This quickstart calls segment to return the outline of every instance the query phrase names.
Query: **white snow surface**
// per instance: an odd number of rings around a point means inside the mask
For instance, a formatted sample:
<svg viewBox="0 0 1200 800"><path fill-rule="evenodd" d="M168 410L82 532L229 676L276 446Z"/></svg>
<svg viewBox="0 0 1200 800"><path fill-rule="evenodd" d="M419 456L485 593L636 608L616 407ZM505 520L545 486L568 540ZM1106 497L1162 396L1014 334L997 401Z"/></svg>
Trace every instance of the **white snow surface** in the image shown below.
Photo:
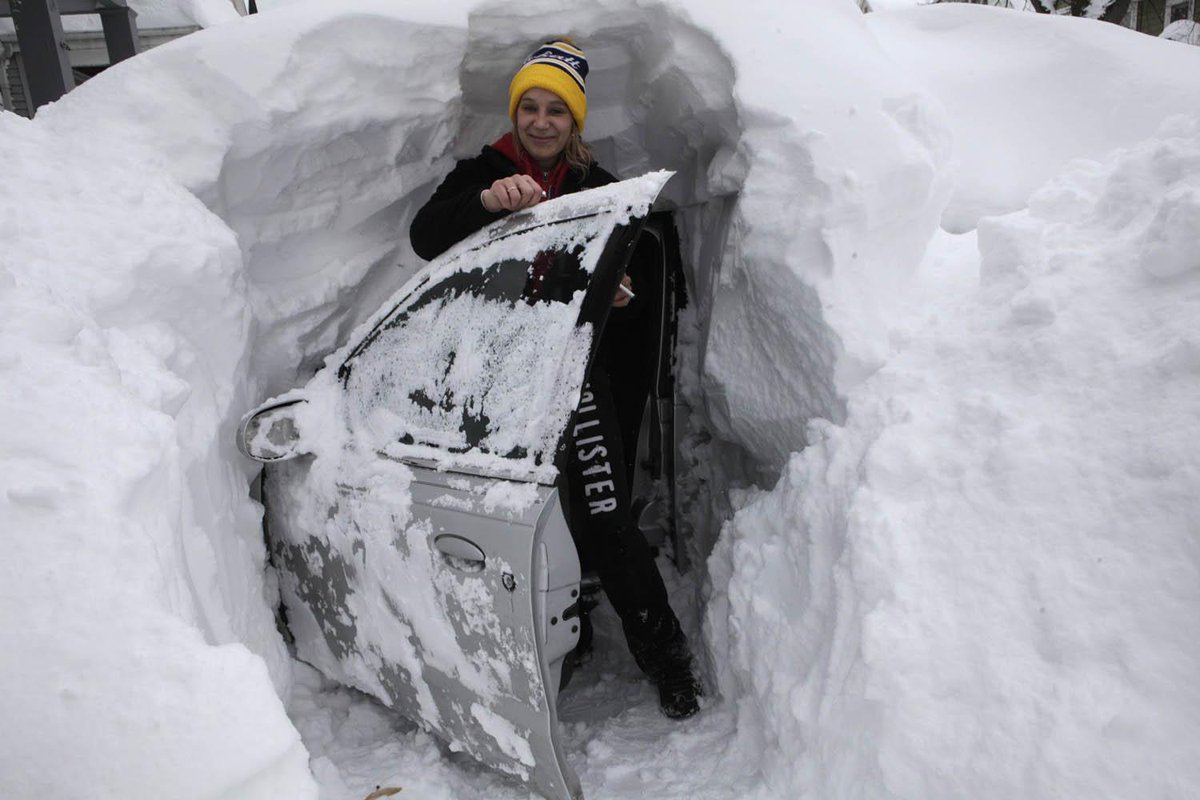
<svg viewBox="0 0 1200 800"><path fill-rule="evenodd" d="M1200 432L1195 406L1200 259L1194 246L1200 229L1200 118L1171 120L1156 138L1098 162L1079 162L1033 195L1029 210L980 224L978 273L972 263L975 235L937 237L914 291L914 315L895 329L897 353L853 396L845 427L815 424L814 445L794 456L774 491L751 496L727 528L708 565L714 586L705 618L725 696L740 697L738 732L757 742L774 788L761 796L789 796L784 787L804 786L820 797L1184 797L1195 792L1200 776L1193 754L1200 694L1191 674L1200 654L1196 609L1200 601L1200 512L1194 500L1200 464L1192 446ZM787 744L801 741L809 758L786 759Z"/></svg>
<svg viewBox="0 0 1200 800"><path fill-rule="evenodd" d="M521 791L291 661L274 627L275 577L266 569L250 465L232 447L233 426L249 406L302 383L420 266L404 235L412 214L453 162L502 132L506 79L538 35L575 34L590 56L588 134L605 166L626 176L670 168L693 295L681 352L682 388L695 410L687 461L705 480L689 581L668 574L673 597L709 667L710 695L700 716L683 725L662 720L609 620L595 658L562 697L565 743L589 797L830 798L1192 797L1200 793L1193 743L1200 741L1198 540L1200 319L1200 51L1099 23L962 5L926 6L863 16L849 0L816 0L786 11L767 0L666 2L357 2L296 4L213 27L118 65L28 120L0 113L0 526L6 541L0 584L0 793L6 798L360 798L381 783L424 797L524 797Z"/></svg>
<svg viewBox="0 0 1200 800"><path fill-rule="evenodd" d="M1016 13L1008 9L950 3L864 17L882 46L940 101L953 135L952 159L955 189L941 221L946 228L960 233L973 228L980 217L1022 209L1030 193L1076 158L1098 159L1115 149L1151 137L1166 116L1200 107L1200 86L1194 77L1200 69L1200 51L1182 47L1165 48L1153 38L1114 24L1067 16Z"/></svg>

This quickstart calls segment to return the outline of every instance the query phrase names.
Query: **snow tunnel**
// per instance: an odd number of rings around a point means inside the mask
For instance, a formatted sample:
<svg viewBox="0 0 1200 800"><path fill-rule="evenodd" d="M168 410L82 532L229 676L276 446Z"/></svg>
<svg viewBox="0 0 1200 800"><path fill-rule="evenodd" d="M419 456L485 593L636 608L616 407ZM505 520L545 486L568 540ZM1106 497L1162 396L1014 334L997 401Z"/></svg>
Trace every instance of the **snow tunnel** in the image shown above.
<svg viewBox="0 0 1200 800"><path fill-rule="evenodd" d="M275 55L249 63L238 61L238 36L228 35L208 47L218 79L198 93L196 114L211 127L207 160L176 167L194 193L238 234L252 322L239 410L301 384L424 263L408 247L409 220L459 158L472 156L510 127L504 112L508 81L533 41L565 35L577 40L589 56L587 138L604 168L625 179L659 168L675 171L657 207L672 214L680 235L689 303L679 322L678 389L690 409L677 474L687 498L690 564L703 564L731 513L730 490L773 485L791 454L806 447L811 420L842 421L846 387L871 372L887 347L882 311L915 266L944 198L945 134L917 91L885 70L886 60L870 43L852 55L823 43L827 33L870 42L857 10L830 3L819 25L787 45L803 55L804 68L782 73L760 55L759 28L667 4L615 3L564 8L534 1L518 9L478 3L465 17L415 22L410 16L314 10L271 28ZM265 21L242 26L247 45ZM206 91L224 97L216 109L202 100ZM698 598L704 569L689 577Z"/></svg>
<svg viewBox="0 0 1200 800"><path fill-rule="evenodd" d="M529 46L532 31L572 36L585 47L591 66L586 137L602 165L623 179L661 168L676 172L656 207L671 213L680 232L689 303L680 323L678 385L691 410L692 460L710 488L692 499L701 559L729 513L724 486L771 483L790 452L803 448L809 419L841 419L844 412L835 383L841 342L826 318L815 282L832 271L834 258L821 214L831 203L827 179L817 180L810 143L794 140L786 120L755 113L753 128L767 133L762 144L747 136L732 57L707 28L667 5L561 8L534 3L520 10L484 6L471 11L465 28L348 16L297 36L289 61L252 93L270 107L255 119L237 121L216 182L197 194L239 234L256 326L250 357L249 379L261 398L301 384L340 343L423 263L409 250L405 233L412 215L458 158L471 156L509 127L504 107L509 79ZM779 201L760 190L759 202L777 206L766 220L738 203L753 160L792 160L783 190L796 195ZM386 29L397 44L385 50L378 42ZM289 92L306 98L303 105L283 101Z"/></svg>
<svg viewBox="0 0 1200 800"><path fill-rule="evenodd" d="M257 142L241 138L230 150L208 203L238 230L259 327L250 351L251 373L266 384L263 397L304 384L332 350L424 264L408 247L408 223L458 157L469 157L509 128L505 104L508 82L530 44L529 30L543 29L546 39L564 31L583 43L591 63L587 136L599 163L622 178L665 169L675 173L655 207L672 218L680 235L689 304L679 334L677 386L693 413L675 414L686 463L676 458L677 493L685 494L686 513L675 519L677 565L693 565L683 579L686 594L698 596L704 560L729 512L724 488L704 493L700 484L712 482L701 461L718 449L736 481L755 480L737 471L765 469L731 440L716 442L707 419L704 361L725 254L737 239L730 236L745 166L732 63L711 36L662 7L618 18L583 9L530 18L506 12L475 12L465 31L406 26L405 81L386 74L365 76L352 65L342 65L360 96L366 79L379 96L361 98L379 119L349 119L334 125L314 107L284 111ZM299 657L336 676L339 666L306 648L313 639L297 633ZM286 594L303 559L291 559L281 580ZM348 41L364 31L352 20L336 24ZM606 648L621 647L619 634L599 627ZM282 508L284 494L262 491L267 507ZM273 529L283 530L282 513L267 513ZM314 627L293 613L288 628ZM426 697L420 714L435 714L433 702ZM331 91L320 99L335 103L345 96ZM325 29L321 53L328 54L330 30ZM320 556L325 565L336 560L332 550ZM700 638L694 613L689 621L695 638Z"/></svg>
<svg viewBox="0 0 1200 800"><path fill-rule="evenodd" d="M547 15L537 7L513 15L509 9L477 12L471 16L465 56L459 72L463 109L453 148L456 155L469 156L509 127L503 112L508 83L530 30L563 31L585 43L590 65L586 136L600 164L624 179L662 168L674 172L655 208L670 213L680 234L688 304L679 328L677 384L692 413L675 422L683 427L684 449L694 451L696 443L712 440L703 377L705 353L726 253L736 246L736 232L730 241L735 206L745 175L745 155L739 152L743 128L734 95L734 67L713 37L670 9L658 5L622 15L579 9ZM703 560L729 510L720 491L712 503L701 501L696 477L684 463L678 482L691 512L686 523L694 552L678 554L680 564ZM730 441L726 458L741 449Z"/></svg>
<svg viewBox="0 0 1200 800"><path fill-rule="evenodd" d="M587 137L600 163L623 179L661 168L675 171L657 207L672 213L681 236L689 302L680 330L680 389L695 412L693 427L702 441L710 440L709 414L732 418L721 379L704 381L706 349L721 289L723 262L739 247L734 211L746 168L732 62L710 35L663 6L616 15L591 9L474 12L466 29L396 24L395 36L406 50L374 73L365 69L364 58L329 43L371 42L378 38L379 24L352 18L338 21L299 40L283 80L310 95L307 107L273 108L261 125L238 125L216 182L201 198L237 231L245 259L257 327L250 355L250 376L264 397L303 383L346 336L424 263L407 248L408 222L457 158L471 156L509 127L504 108L508 81L530 43L530 30L568 32L585 45L590 61ZM721 490L695 509L695 525L705 544L694 555L701 559L727 513ZM765 469L726 433L721 444L725 463L743 463L751 481ZM319 79L331 84L314 92L304 85ZM827 336L813 343L817 350L830 347ZM827 352L816 363L832 364ZM832 376L815 376L828 385Z"/></svg>

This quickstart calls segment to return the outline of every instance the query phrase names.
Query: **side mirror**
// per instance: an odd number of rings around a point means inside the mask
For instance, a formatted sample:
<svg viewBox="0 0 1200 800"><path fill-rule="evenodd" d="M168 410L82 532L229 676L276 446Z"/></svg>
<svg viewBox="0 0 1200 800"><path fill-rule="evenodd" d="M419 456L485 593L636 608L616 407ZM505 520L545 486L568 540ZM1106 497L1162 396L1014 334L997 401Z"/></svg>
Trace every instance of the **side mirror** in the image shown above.
<svg viewBox="0 0 1200 800"><path fill-rule="evenodd" d="M287 460L307 452L301 439L301 432L297 423L297 413L307 401L302 398L282 401L271 401L247 413L242 419L237 431L237 447L244 455L261 462L269 462Z"/></svg>

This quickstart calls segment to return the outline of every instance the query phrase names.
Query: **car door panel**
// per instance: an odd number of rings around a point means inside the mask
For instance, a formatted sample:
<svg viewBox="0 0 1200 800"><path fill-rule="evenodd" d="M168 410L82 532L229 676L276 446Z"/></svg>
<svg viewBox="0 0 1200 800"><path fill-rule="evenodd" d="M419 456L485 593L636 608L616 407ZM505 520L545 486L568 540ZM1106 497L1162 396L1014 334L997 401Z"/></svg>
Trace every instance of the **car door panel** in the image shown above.
<svg viewBox="0 0 1200 800"><path fill-rule="evenodd" d="M578 784L561 754L556 738L554 706L563 659L578 639L569 611L577 599L578 564L555 489L411 467L391 462L372 475L406 481L412 504L405 515L388 495L367 485L338 484L330 498L326 527L317 535L295 528L298 516L309 521L313 495L296 496L315 487L297 476L272 475L266 485L268 503L274 508L295 508L298 514L276 513L271 545L299 656L339 682L361 689L443 736L453 748L465 750L484 763L534 785L549 797L579 797ZM483 559L463 558L472 551L438 546L440 538L469 544ZM311 465L296 461L271 468L307 471Z"/></svg>

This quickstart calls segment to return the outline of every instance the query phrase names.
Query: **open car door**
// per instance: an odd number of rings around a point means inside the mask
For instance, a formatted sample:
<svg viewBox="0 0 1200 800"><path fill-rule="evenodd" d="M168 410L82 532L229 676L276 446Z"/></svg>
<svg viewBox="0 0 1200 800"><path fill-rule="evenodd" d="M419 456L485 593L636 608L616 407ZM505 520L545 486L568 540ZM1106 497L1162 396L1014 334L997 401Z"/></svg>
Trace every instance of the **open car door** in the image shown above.
<svg viewBox="0 0 1200 800"><path fill-rule="evenodd" d="M583 797L560 745L556 708L563 661L578 640L579 563L556 488L560 450L596 344L644 217L670 173L660 173L552 201L506 218L456 246L422 271L336 354L306 388L246 415L239 441L245 452L270 463L264 477L268 537L297 654L333 679L367 692L491 767L510 774L553 800Z"/></svg>

